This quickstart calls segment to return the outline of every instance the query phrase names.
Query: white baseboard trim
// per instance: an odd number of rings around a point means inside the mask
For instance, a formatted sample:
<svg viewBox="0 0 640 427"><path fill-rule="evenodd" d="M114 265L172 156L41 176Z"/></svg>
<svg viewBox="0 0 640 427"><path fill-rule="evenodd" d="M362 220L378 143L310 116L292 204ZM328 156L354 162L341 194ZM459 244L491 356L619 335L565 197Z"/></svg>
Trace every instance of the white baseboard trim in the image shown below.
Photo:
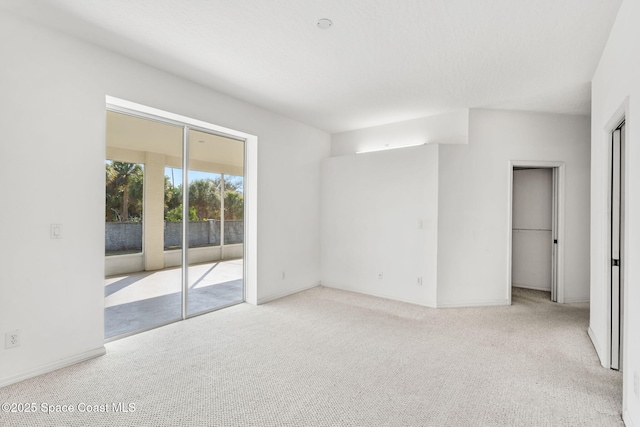
<svg viewBox="0 0 640 427"><path fill-rule="evenodd" d="M54 362L46 364L37 368L31 369L9 377L0 379L0 388L16 383L63 368L106 354L106 348L104 346L72 356L64 358Z"/></svg>
<svg viewBox="0 0 640 427"><path fill-rule="evenodd" d="M304 286L290 290L285 291L268 296L260 298L256 301L258 305L262 304L278 299L297 293L319 286L320 282L319 281L312 284Z"/></svg>
<svg viewBox="0 0 640 427"><path fill-rule="evenodd" d="M391 300L412 304L432 308L436 308L435 302L431 301L418 301L379 293L371 292L366 292L352 288L347 286L343 286L333 283L321 282L321 285L330 288L352 292Z"/></svg>
<svg viewBox="0 0 640 427"><path fill-rule="evenodd" d="M601 348L599 343L591 327L589 327L587 331L595 350L598 357L603 367L607 368L606 362L607 364L609 360L605 360L601 352Z"/></svg>
<svg viewBox="0 0 640 427"><path fill-rule="evenodd" d="M514 287L525 289L536 290L540 291L551 292L551 288L546 288L531 286L528 285L516 284L515 283L511 285Z"/></svg>
<svg viewBox="0 0 640 427"><path fill-rule="evenodd" d="M507 299L502 299L500 300L472 301L464 302L439 302L437 305L438 308L465 308L478 307L501 306L506 306L510 305L509 300Z"/></svg>
<svg viewBox="0 0 640 427"><path fill-rule="evenodd" d="M623 413L623 421L626 427L635 427L635 423L632 420L628 411L625 410Z"/></svg>
<svg viewBox="0 0 640 427"><path fill-rule="evenodd" d="M590 302L590 298L588 297L566 298L565 296L564 303L588 303Z"/></svg>

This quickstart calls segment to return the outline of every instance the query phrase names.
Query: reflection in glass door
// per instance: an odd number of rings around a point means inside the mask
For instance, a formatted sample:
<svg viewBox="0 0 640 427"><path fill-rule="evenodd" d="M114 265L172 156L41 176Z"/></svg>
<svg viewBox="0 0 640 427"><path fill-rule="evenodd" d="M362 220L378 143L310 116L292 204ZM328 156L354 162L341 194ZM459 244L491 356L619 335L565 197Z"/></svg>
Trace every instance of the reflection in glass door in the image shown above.
<svg viewBox="0 0 640 427"><path fill-rule="evenodd" d="M186 306L187 316L195 315L244 301L243 278L243 254L244 214L243 191L244 157L244 142L196 130L190 130L188 137L188 155L190 167L188 171L189 231L189 241Z"/></svg>

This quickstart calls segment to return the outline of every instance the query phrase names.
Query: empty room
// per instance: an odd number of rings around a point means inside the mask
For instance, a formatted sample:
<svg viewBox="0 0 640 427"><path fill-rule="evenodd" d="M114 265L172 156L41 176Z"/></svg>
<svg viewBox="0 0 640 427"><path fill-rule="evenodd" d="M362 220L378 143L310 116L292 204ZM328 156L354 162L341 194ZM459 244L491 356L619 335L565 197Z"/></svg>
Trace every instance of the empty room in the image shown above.
<svg viewBox="0 0 640 427"><path fill-rule="evenodd" d="M0 421L1 426L615 426L640 427L640 185L640 134L635 127L640 95L640 0L479 1L467 0L188 1L0 0L0 154L4 187L0 229L5 244L0 265Z"/></svg>

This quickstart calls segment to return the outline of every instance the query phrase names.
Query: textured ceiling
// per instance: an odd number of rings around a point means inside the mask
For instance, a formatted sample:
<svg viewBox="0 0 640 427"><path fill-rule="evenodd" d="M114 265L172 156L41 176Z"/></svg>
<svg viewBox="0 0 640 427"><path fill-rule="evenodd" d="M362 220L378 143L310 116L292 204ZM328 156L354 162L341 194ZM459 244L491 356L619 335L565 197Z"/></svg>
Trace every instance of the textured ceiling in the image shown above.
<svg viewBox="0 0 640 427"><path fill-rule="evenodd" d="M227 0L0 0L0 7L226 93L333 133L425 116L463 108L500 108L576 114L590 114L590 81L622 0ZM334 25L326 31L316 28L318 18L330 18Z"/></svg>

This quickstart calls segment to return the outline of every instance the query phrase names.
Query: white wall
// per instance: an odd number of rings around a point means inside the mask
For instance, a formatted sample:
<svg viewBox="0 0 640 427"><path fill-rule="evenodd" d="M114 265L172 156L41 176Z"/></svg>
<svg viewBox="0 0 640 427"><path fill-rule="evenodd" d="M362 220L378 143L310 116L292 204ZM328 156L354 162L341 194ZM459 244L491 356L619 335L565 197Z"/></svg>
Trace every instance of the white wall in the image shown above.
<svg viewBox="0 0 640 427"><path fill-rule="evenodd" d="M551 291L552 237L552 169L524 169L513 171L512 231L512 286L547 291Z"/></svg>
<svg viewBox="0 0 640 427"><path fill-rule="evenodd" d="M331 156L339 156L364 151L378 150L402 146L425 144L466 144L468 139L469 109L464 109L453 112L366 128L332 135Z"/></svg>
<svg viewBox="0 0 640 427"><path fill-rule="evenodd" d="M608 310L609 298L608 280L610 260L608 250L609 241L608 190L609 180L608 176L610 156L609 133L622 115L626 115L626 173L623 178L626 186L624 215L626 219L622 266L625 285L625 323L624 338L625 344L623 356L624 418L627 425L640 426L640 397L633 392L634 375L640 375L640 246L640 167L640 135L636 129L640 120L640 59L636 42L640 39L640 2L636 0L624 0L592 82L592 124L591 157L592 161L591 192L591 300L590 333L604 366L609 366Z"/></svg>
<svg viewBox="0 0 640 427"><path fill-rule="evenodd" d="M589 262L589 117L473 109L469 116L469 145L441 145L439 162L438 295L438 306L507 304L510 283L508 275L508 236L509 232L508 209L510 170L509 160L566 161L565 296L565 302L589 299L589 278L587 266Z"/></svg>
<svg viewBox="0 0 640 427"><path fill-rule="evenodd" d="M509 213L510 161L545 161L566 162L565 284L565 302L589 300L589 275L586 267L589 262L589 117L474 109L332 135L332 154L341 156L325 160L323 165L322 218L322 282L335 286L407 300L410 296L374 280L381 265L406 262L406 254L415 252L411 238L407 237L409 245L400 247L402 252L382 252L382 248L399 248L395 236L380 234L372 247L373 231L364 237L347 227L342 228L332 210L341 207L345 213L352 207L361 216L350 220L357 231L388 218L398 218L398 212L390 211L379 217L378 209L364 209L376 201L374 191L382 185L382 194L390 195L394 185L378 177L384 171L402 171L414 194L427 194L429 207L437 209L437 267L424 266L430 273L437 272L436 289L438 307L507 304L511 284L509 274ZM384 146L386 141L400 145L437 132L444 143L426 146L430 151L438 147L438 163L428 169L437 169L437 179L424 180L424 171L415 162L431 165L433 161L403 155L406 149L348 156L354 152ZM339 188L339 181L346 182L354 192L346 193ZM432 300L416 299L411 301L432 306ZM361 165L366 161L372 164L370 170ZM406 223L416 222L414 215ZM437 181L437 191L430 186ZM357 194L369 194L368 199ZM410 266L411 275L416 267ZM328 236L330 230L337 235Z"/></svg>
<svg viewBox="0 0 640 427"><path fill-rule="evenodd" d="M11 203L0 210L0 222L5 246L0 274L0 332L22 329L22 346L10 350L0 349L0 385L100 352L103 348L104 194L105 124L105 96L109 95L256 135L258 139L258 300L265 300L318 284L320 277L319 223L320 160L329 155L329 135L323 132L94 46L33 25L2 12L0 16L0 38L8 42L0 44L2 99L0 106L0 159L4 160L0 172L4 187L3 199ZM64 238L56 240L48 238L50 223L63 223ZM287 270L286 280L281 279L281 270Z"/></svg>
<svg viewBox="0 0 640 427"><path fill-rule="evenodd" d="M430 306L436 306L437 255L438 146L424 146L329 158L323 161L321 211L322 224L321 245L322 285L330 286ZM418 277L422 277L422 285L418 285Z"/></svg>

